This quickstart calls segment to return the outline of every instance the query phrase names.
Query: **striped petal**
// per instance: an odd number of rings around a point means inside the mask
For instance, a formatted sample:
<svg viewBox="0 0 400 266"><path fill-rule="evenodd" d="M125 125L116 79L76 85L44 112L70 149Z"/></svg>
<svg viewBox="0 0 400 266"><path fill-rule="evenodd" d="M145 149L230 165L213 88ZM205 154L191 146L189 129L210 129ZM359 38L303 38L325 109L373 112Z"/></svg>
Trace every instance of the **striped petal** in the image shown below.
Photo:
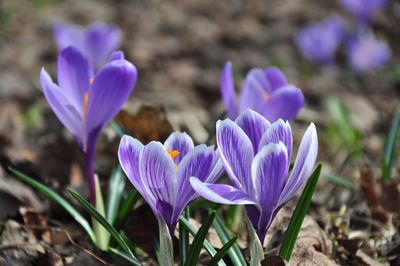
<svg viewBox="0 0 400 266"><path fill-rule="evenodd" d="M164 143L164 146L166 149L170 149L170 151L178 151L179 153L174 159L175 164L179 164L186 154L187 154L194 148L194 144L192 139L187 133L183 132L173 132L166 140Z"/></svg>
<svg viewBox="0 0 400 266"><path fill-rule="evenodd" d="M233 77L232 74L232 63L230 62L225 62L223 70L221 74L220 85L221 96L229 116L231 119L235 119L238 115L238 111L237 107L236 96Z"/></svg>

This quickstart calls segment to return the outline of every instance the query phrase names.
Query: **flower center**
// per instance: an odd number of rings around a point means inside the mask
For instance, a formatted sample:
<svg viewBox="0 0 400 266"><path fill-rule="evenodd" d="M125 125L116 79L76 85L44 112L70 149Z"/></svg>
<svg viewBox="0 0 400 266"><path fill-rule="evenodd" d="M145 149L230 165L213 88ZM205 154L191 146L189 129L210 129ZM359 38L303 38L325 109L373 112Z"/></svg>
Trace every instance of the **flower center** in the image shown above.
<svg viewBox="0 0 400 266"><path fill-rule="evenodd" d="M89 80L89 84L92 85L94 81L94 78L90 78Z"/></svg>
<svg viewBox="0 0 400 266"><path fill-rule="evenodd" d="M87 108L89 97L89 92L87 92L84 94L83 105L83 117L85 121L87 114Z"/></svg>
<svg viewBox="0 0 400 266"><path fill-rule="evenodd" d="M267 101L269 100L270 96L267 92L263 92L263 96L262 94L264 100Z"/></svg>
<svg viewBox="0 0 400 266"><path fill-rule="evenodd" d="M181 153L177 150L172 150L169 148L167 148L167 151L170 156L171 156L172 160L173 160Z"/></svg>

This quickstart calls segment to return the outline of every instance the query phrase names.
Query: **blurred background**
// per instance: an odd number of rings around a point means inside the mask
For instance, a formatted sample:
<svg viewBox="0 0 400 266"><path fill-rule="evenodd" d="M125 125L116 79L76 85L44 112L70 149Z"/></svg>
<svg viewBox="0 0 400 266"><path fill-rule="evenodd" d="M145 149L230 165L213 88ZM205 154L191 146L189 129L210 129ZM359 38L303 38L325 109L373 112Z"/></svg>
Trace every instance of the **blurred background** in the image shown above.
<svg viewBox="0 0 400 266"><path fill-rule="evenodd" d="M57 22L73 23L86 26L95 21L101 21L119 26L123 33L122 49L127 57L138 69L139 77L134 92L116 120L122 124L130 134L146 142L154 139L163 140L174 130L186 131L199 143L205 141L215 122L224 110L220 97L219 78L224 62L230 60L233 64L237 92L247 72L254 67L279 66L284 72L289 82L303 90L306 103L293 125L296 148L306 127L311 121L316 123L320 137L319 160L324 162L323 173L311 207L311 224L319 229L327 239L334 239L337 246L318 250L331 263L357 263L356 251L362 250L361 260L371 259L377 263L399 262L400 240L398 235L399 209L392 202L399 202L399 163L394 163L390 188L379 181L386 137L390 129L393 115L399 105L400 73L399 49L400 45L400 1L389 1L364 25L339 1L307 0L230 1L162 0L135 1L121 0L115 1L1 0L0 6L0 163L0 219L3 224L12 219L23 225L30 222L26 211L42 212L46 221L66 221L67 226L74 227L72 220L37 193L13 178L4 170L7 165L14 165L63 194L66 186L72 186L87 195L81 155L72 138L58 121L43 97L39 84L39 72L43 66L55 78L57 49L53 39L53 25ZM332 15L339 15L346 33L334 54L334 62L326 65L308 59L296 44L297 35L307 24L320 22ZM358 70L351 66L345 39L358 27L385 43L391 54L378 68ZM98 142L96 168L106 187L111 167L116 163L116 152L119 139L110 127ZM132 222L137 226L126 233L135 241L143 241L144 256L151 255L152 244L146 239L151 231L146 223L135 220L139 215L156 224L146 206L141 206L132 213ZM70 256L76 261L97 261L63 238L53 245L66 245L65 254L56 250L51 250L64 258ZM238 215L228 216L227 221L232 231L242 233L243 224ZM390 196L385 201L379 191L390 191ZM35 238L40 242L43 236L36 233ZM201 210L194 214L201 220ZM315 43L315 49L321 48L321 43ZM390 258L383 262L381 257ZM245 240L241 247L246 248Z"/></svg>

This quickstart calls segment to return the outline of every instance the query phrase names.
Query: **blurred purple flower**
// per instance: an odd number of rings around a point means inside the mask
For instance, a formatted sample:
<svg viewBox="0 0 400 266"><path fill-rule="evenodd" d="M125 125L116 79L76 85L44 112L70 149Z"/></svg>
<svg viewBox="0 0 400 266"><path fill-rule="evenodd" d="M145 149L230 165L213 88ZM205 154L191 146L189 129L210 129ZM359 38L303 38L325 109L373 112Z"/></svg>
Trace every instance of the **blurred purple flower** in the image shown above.
<svg viewBox="0 0 400 266"><path fill-rule="evenodd" d="M86 57L75 48L71 46L61 51L58 57L57 71L58 85L54 83L49 75L43 67L40 74L40 81L43 92L49 104L60 121L70 132L78 143L85 154L85 157L88 170L89 186L91 194L91 202L95 203L94 173L93 164L94 149L97 138L104 127L118 112L132 91L137 79L137 72L135 66L124 59L123 53L119 51L112 54L110 62L106 63L95 75Z"/></svg>
<svg viewBox="0 0 400 266"><path fill-rule="evenodd" d="M334 15L334 16L329 17L321 22L312 23L308 25L301 29L297 36L295 41L297 46L304 57L311 61L322 64L333 64L336 51L344 35L344 31L343 24L341 20L338 16Z"/></svg>
<svg viewBox="0 0 400 266"><path fill-rule="evenodd" d="M345 8L355 16L359 22L365 23L366 22L370 19L378 12L384 8L388 1L386 0L341 0L341 5Z"/></svg>
<svg viewBox="0 0 400 266"><path fill-rule="evenodd" d="M246 76L241 90L239 102L237 102L232 71L232 66L231 62L226 62L221 75L220 86L222 99L227 110L228 115L231 119L235 119L240 113L249 108L261 114L270 121L274 121L280 118L287 120L293 120L304 105L304 97L302 91L294 85L288 83L284 74L278 67L270 67L265 69L257 68L251 69Z"/></svg>
<svg viewBox="0 0 400 266"><path fill-rule="evenodd" d="M131 182L151 207L156 216L163 219L167 225L171 235L182 212L189 202L198 197L190 184L189 178L193 176L204 182L215 182L223 171L223 165L213 146L207 147L205 144L194 146L193 141L186 133L173 132L163 144L154 140L145 146L137 140L129 136L124 136L121 141L118 153L120 163L124 171Z"/></svg>
<svg viewBox="0 0 400 266"><path fill-rule="evenodd" d="M113 51L119 48L122 38L122 32L117 26L109 25L100 22L96 22L91 24L86 28L77 25L60 23L55 24L53 30L56 43L60 51L69 46L74 46L82 53L86 56L96 69L101 68L108 60L108 58Z"/></svg>
<svg viewBox="0 0 400 266"><path fill-rule="evenodd" d="M195 191L208 200L224 204L245 204L247 215L262 244L267 231L277 213L296 193L306 182L314 167L317 155L318 147L317 133L314 124L310 125L304 135L300 145L295 163L289 177L287 177L291 160L292 150L292 134L290 124L280 119L271 124L263 117L254 111L246 110L234 121L228 119L217 122L217 141L222 161L233 186L222 184L211 184L192 176L190 181Z"/></svg>
<svg viewBox="0 0 400 266"><path fill-rule="evenodd" d="M387 43L376 39L373 34L369 33L361 33L356 36L352 37L349 41L347 45L347 54L348 60L350 64L354 69L358 71L363 72L370 70L376 70L380 68L390 59L391 55L391 51L387 44Z"/></svg>

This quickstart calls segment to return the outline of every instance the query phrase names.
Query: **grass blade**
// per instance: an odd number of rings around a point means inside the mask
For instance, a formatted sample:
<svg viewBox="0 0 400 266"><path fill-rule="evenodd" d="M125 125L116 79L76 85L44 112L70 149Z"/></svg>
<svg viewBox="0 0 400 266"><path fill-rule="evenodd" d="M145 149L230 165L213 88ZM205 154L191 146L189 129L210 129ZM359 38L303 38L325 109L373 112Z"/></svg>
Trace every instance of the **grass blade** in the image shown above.
<svg viewBox="0 0 400 266"><path fill-rule="evenodd" d="M189 221L182 216L179 218L180 226L184 226L189 232L192 236L194 236L196 235L198 231L189 223ZM211 257L214 257L217 253L217 251L215 249L207 239L205 239L203 243L203 247ZM219 266L226 266L226 265L223 260L220 260L218 263Z"/></svg>
<svg viewBox="0 0 400 266"><path fill-rule="evenodd" d="M194 238L188 254L187 259L185 263L185 266L196 266L197 264L198 258L205 239L211 226L217 212L213 211L209 214L209 215L207 219L202 225L196 234Z"/></svg>
<svg viewBox="0 0 400 266"><path fill-rule="evenodd" d="M108 250L113 254L118 256L122 258L126 261L132 265L138 266L142 265L136 260L132 259L129 255L122 251L118 249L110 247Z"/></svg>
<svg viewBox="0 0 400 266"><path fill-rule="evenodd" d="M121 167L118 165L113 169L109 185L106 213L107 213L106 218L108 222L112 225L113 225L115 221L118 214L118 210L120 206L121 200L125 186L125 176Z"/></svg>
<svg viewBox="0 0 400 266"><path fill-rule="evenodd" d="M221 218L218 216L216 216L213 225L217 232L217 233L223 244L227 244L230 240L228 239L232 239L232 237L229 232ZM228 253L230 257L233 264L233 265L237 266L246 265L246 261L244 258L238 245L234 242L232 248L228 250Z"/></svg>
<svg viewBox="0 0 400 266"><path fill-rule="evenodd" d="M312 174L300 197L290 221L287 230L285 234L284 239L279 251L279 255L287 261L289 261L300 229L311 202L311 199L314 192L321 172L322 164L318 164L318 165Z"/></svg>
<svg viewBox="0 0 400 266"><path fill-rule="evenodd" d="M384 156L382 162L382 179L387 182L391 178L390 174L395 151L396 142L399 130L400 120L400 112L396 111L393 116L391 125L389 133L387 136L385 144Z"/></svg>
<svg viewBox="0 0 400 266"><path fill-rule="evenodd" d="M140 198L140 194L137 190L133 189L133 190L129 192L128 197L123 202L119 209L117 216L115 220L115 225L113 226L117 229L120 229L124 224L129 213L131 213L133 207L137 202Z"/></svg>
<svg viewBox="0 0 400 266"><path fill-rule="evenodd" d="M213 266L217 265L219 261L223 258L228 251L232 249L230 248L236 243L237 237L238 236L235 236L226 243L225 244L217 253L212 259L209 264L209 266ZM242 265L246 265L246 263L244 264L240 264Z"/></svg>
<svg viewBox="0 0 400 266"><path fill-rule="evenodd" d="M75 191L73 189L69 188L68 187L68 191L71 195L73 197L80 203L83 208L88 211L91 216L104 226L104 227L111 235L124 251L127 252L132 259L137 260L136 258L131 251L128 245L122 237L116 230L113 226L109 224L101 214L86 200Z"/></svg>
<svg viewBox="0 0 400 266"><path fill-rule="evenodd" d="M94 245L96 243L96 239L93 231L89 223L70 203L60 196L53 190L47 187L41 183L28 176L21 172L11 167L8 167L9 171L14 175L21 180L39 191L47 197L58 204L66 210L82 227Z"/></svg>
<svg viewBox="0 0 400 266"><path fill-rule="evenodd" d="M184 265L189 248L189 233L187 229L183 226L179 226L179 247L180 261L180 265ZM183 215L186 218L184 219L189 219L190 215L190 210L188 205L184 210Z"/></svg>

